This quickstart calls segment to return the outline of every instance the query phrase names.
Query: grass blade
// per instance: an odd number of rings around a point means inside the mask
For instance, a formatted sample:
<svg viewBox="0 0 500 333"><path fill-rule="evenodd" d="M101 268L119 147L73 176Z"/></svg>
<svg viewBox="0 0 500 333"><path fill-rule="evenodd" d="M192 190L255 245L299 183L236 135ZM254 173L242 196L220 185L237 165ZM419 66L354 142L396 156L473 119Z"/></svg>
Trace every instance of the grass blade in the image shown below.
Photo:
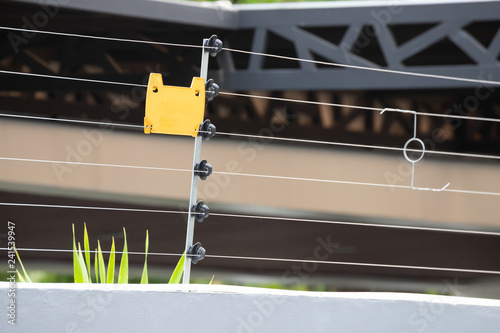
<svg viewBox="0 0 500 333"><path fill-rule="evenodd" d="M81 265L79 259L78 252L76 247L75 232L74 224L72 225L73 237L73 256L74 276L74 282L77 283L84 283L84 278L82 275L82 270Z"/></svg>
<svg viewBox="0 0 500 333"><path fill-rule="evenodd" d="M147 263L147 257L149 245L149 240L148 229L146 232L145 251L145 261L142 275L140 284L148 284L148 280Z"/></svg>
<svg viewBox="0 0 500 333"><path fill-rule="evenodd" d="M123 250L119 272L118 281L119 284L127 284L128 282L128 253L127 244L126 233L125 228L123 228L124 234L124 243Z"/></svg>
<svg viewBox="0 0 500 333"><path fill-rule="evenodd" d="M107 283L114 283L115 263L115 247L114 236L112 239L112 244L111 248L110 253L108 264L107 279Z"/></svg>
<svg viewBox="0 0 500 333"><path fill-rule="evenodd" d="M169 281L169 284L179 284L184 270L185 255L185 251L179 260L173 272Z"/></svg>
<svg viewBox="0 0 500 333"><path fill-rule="evenodd" d="M87 270L86 270L84 257L81 249L81 245L82 244L78 243L78 260L80 267L80 273L79 273L83 278L83 283L90 283Z"/></svg>
<svg viewBox="0 0 500 333"><path fill-rule="evenodd" d="M19 279L20 282L26 282L22 275L19 271L19 270L16 269L17 275Z"/></svg>
<svg viewBox="0 0 500 333"><path fill-rule="evenodd" d="M95 250L94 267L95 275L96 279L96 283L99 283L99 276L98 259L98 252L96 248Z"/></svg>
<svg viewBox="0 0 500 333"><path fill-rule="evenodd" d="M23 282L27 281L31 283L32 282L27 273L21 260L19 255L17 251L17 249L14 245L14 251L15 249L16 256L21 266L22 270L24 274L24 278L20 273L19 275L19 271L17 271L21 281L22 278Z"/></svg>
<svg viewBox="0 0 500 333"><path fill-rule="evenodd" d="M91 272L90 257L90 253L89 240L86 225L86 223L84 223L84 241L85 259L86 267L88 271L88 276L90 283L91 281Z"/></svg>
<svg viewBox="0 0 500 333"><path fill-rule="evenodd" d="M101 283L106 283L106 270L101 248L99 240L98 241L98 249L97 251L98 255L96 258L96 266L98 261L98 263L100 278Z"/></svg>

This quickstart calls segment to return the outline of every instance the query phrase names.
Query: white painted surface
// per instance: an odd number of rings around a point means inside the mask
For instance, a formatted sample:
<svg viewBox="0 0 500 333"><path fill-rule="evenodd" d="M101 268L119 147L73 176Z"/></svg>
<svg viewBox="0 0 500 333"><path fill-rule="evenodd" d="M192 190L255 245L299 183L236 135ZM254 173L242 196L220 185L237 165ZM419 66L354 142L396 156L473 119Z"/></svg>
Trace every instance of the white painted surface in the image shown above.
<svg viewBox="0 0 500 333"><path fill-rule="evenodd" d="M478 332L485 333L496 333L500 324L500 301L496 300L398 293L343 293L301 292L230 286L208 285L146 285L26 284L17 283L16 288L16 326L8 325L6 315L0 323L1 332L175 332L338 332L347 333L354 332L385 333L390 332L405 333L416 332L439 333L447 332L462 333ZM6 313L8 284L3 281L0 285L0 302Z"/></svg>

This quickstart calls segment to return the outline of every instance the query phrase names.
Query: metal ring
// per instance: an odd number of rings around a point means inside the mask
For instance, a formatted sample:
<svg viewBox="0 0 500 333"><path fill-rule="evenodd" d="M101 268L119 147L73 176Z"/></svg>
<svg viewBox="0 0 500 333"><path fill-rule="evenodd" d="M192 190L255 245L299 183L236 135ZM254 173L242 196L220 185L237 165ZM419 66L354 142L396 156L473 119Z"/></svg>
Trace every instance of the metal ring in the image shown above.
<svg viewBox="0 0 500 333"><path fill-rule="evenodd" d="M412 138L408 140L404 146L403 152L405 159L411 163L416 163L418 162L424 157L425 153L425 147L424 142L420 139L416 138ZM422 147L422 152L421 156L417 159L413 160L408 157L407 152L407 148L410 143L414 141L416 141L420 143Z"/></svg>

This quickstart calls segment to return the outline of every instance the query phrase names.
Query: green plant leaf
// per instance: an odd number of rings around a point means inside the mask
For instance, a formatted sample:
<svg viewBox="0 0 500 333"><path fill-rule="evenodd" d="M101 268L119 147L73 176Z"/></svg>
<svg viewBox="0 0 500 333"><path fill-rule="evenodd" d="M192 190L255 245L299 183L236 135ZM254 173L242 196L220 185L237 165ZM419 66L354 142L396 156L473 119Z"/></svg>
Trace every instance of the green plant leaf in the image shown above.
<svg viewBox="0 0 500 333"><path fill-rule="evenodd" d="M126 233L125 228L123 228L124 234L124 243L123 250L119 272L118 281L119 284L127 284L128 282L128 253L127 244Z"/></svg>
<svg viewBox="0 0 500 333"><path fill-rule="evenodd" d="M98 252L96 248L95 250L94 267L95 275L96 279L96 283L99 283L99 276L98 259Z"/></svg>
<svg viewBox="0 0 500 333"><path fill-rule="evenodd" d="M32 282L27 273L21 260L19 255L17 251L17 249L14 245L14 251L15 249L16 256L21 266L24 275L23 277L20 273L19 275L19 271L17 271L18 275L20 277L20 281L21 279L23 280L22 282L28 281L30 283Z"/></svg>
<svg viewBox="0 0 500 333"><path fill-rule="evenodd" d="M113 284L114 283L115 263L115 247L114 236L112 239L112 244L110 252L110 254L108 263L107 280L108 285L109 283Z"/></svg>
<svg viewBox="0 0 500 333"><path fill-rule="evenodd" d="M83 278L83 283L91 283L88 276L88 273L85 266L85 262L80 243L78 243L78 260L80 267L80 271L79 276L80 274Z"/></svg>
<svg viewBox="0 0 500 333"><path fill-rule="evenodd" d="M173 272L169 281L169 284L179 284L180 281L184 270L185 255L185 251L179 260Z"/></svg>
<svg viewBox="0 0 500 333"><path fill-rule="evenodd" d="M73 256L74 276L74 282L77 283L84 283L84 278L82 275L82 271L81 264L79 260L79 257L76 245L74 224L72 224L73 238Z"/></svg>
<svg viewBox="0 0 500 333"><path fill-rule="evenodd" d="M22 275L19 271L19 270L16 269L17 275L19 279L20 282L26 282Z"/></svg>
<svg viewBox="0 0 500 333"><path fill-rule="evenodd" d="M147 257L149 245L149 238L148 229L146 232L145 251L145 259L143 271L140 283L143 284L148 284L148 280L147 263Z"/></svg>
<svg viewBox="0 0 500 333"><path fill-rule="evenodd" d="M100 278L101 283L106 283L106 270L101 248L99 240L98 241L98 249L97 251L98 255L96 258L96 266L98 260L98 263Z"/></svg>
<svg viewBox="0 0 500 333"><path fill-rule="evenodd" d="M86 223L84 223L84 241L85 259L86 267L88 271L88 276L90 283L91 281L91 272L90 257L90 253L89 240L86 225Z"/></svg>

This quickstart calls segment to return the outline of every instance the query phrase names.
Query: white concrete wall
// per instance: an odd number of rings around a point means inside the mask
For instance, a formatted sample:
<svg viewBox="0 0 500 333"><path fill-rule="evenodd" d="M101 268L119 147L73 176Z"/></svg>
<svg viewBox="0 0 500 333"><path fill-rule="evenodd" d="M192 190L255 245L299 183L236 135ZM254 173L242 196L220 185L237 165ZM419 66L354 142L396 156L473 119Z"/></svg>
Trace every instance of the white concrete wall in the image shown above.
<svg viewBox="0 0 500 333"><path fill-rule="evenodd" d="M24 284L18 283L15 287L15 298L8 298L8 283L2 282L0 286L0 303L4 313L0 322L0 332L47 333L106 332L234 332L239 333L262 332L275 332L409 333L449 333L498 333L500 325L500 301L483 299L412 294L382 293L342 293L300 292L229 286L205 285L145 285ZM8 306L10 299L15 299L16 327L8 324Z"/></svg>

